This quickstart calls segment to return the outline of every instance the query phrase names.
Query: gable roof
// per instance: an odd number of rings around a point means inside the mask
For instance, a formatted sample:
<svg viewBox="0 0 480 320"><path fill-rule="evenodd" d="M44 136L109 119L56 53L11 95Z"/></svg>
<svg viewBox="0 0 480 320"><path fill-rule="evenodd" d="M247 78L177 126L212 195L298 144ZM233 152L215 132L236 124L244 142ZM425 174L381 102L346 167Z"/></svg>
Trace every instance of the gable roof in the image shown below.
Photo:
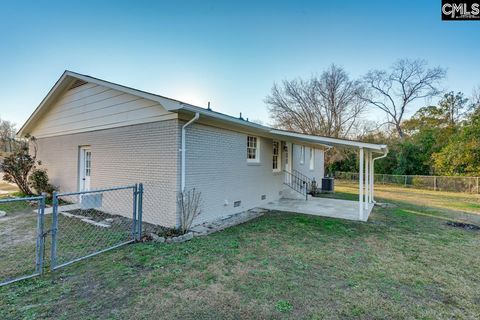
<svg viewBox="0 0 480 320"><path fill-rule="evenodd" d="M208 109L196 106L174 99L140 90L89 76L66 70L20 129L17 134L19 136L25 136L28 131L43 114L48 111L49 105L66 89L71 87L78 80L92 83L147 99L157 102L169 112L200 114L203 118L207 118L230 125L234 125L249 130L281 138L287 138L308 143L339 147L352 147L365 148L375 152L384 153L388 153L388 148L386 145L369 143L358 141L311 135L281 130L251 122Z"/></svg>

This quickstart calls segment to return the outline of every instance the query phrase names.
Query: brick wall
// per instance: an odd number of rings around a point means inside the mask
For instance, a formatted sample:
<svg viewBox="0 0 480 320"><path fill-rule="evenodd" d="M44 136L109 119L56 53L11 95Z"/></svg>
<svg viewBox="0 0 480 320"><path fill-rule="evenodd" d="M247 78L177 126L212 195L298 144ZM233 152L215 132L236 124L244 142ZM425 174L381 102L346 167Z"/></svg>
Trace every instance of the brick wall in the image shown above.
<svg viewBox="0 0 480 320"><path fill-rule="evenodd" d="M315 153L314 161L314 169L310 171L310 154L313 149L305 145L305 153L303 165L301 159L301 146L297 144L293 144L293 159L292 168L298 171L306 176L311 179L314 178L317 182L317 184L321 183L321 180L324 176L324 151L319 149L314 149Z"/></svg>
<svg viewBox="0 0 480 320"><path fill-rule="evenodd" d="M119 186L141 182L145 183L144 210L144 217L145 221L171 227L175 226L177 222L176 207L176 195L179 188L179 151L180 135L179 124L177 120L164 121L82 133L38 139L38 157L47 169L52 183L59 186L62 192L78 191L78 163L80 146L90 145L92 153L92 164L91 189Z"/></svg>
<svg viewBox="0 0 480 320"><path fill-rule="evenodd" d="M279 198L279 193L283 188L283 173L272 173L272 139L260 138L260 163L247 163L246 154L246 148L247 134L227 130L195 123L187 128L186 185L187 189L195 188L202 193L203 204L201 213L196 222L216 219L221 216L241 212ZM241 201L241 205L234 208L234 201ZM266 195L266 200L261 200L261 195Z"/></svg>

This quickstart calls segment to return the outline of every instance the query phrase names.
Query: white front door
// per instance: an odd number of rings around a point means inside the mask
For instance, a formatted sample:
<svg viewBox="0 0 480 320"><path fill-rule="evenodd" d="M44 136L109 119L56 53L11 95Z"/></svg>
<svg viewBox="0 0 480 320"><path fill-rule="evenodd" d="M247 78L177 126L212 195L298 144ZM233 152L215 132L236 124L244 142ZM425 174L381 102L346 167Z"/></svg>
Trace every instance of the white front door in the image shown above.
<svg viewBox="0 0 480 320"><path fill-rule="evenodd" d="M86 191L90 190L91 165L91 151L90 147L81 147L80 150L79 168L80 174L80 181L79 185L80 187L80 191Z"/></svg>
<svg viewBox="0 0 480 320"><path fill-rule="evenodd" d="M288 172L289 173L285 174L285 183L290 184L291 182L291 178L289 174L287 174L292 172L292 143L287 142L285 143L284 154L284 170Z"/></svg>
<svg viewBox="0 0 480 320"><path fill-rule="evenodd" d="M284 170L290 172L291 174L292 170L292 143L288 142L286 142L285 146L284 159L285 157L284 166L285 166Z"/></svg>

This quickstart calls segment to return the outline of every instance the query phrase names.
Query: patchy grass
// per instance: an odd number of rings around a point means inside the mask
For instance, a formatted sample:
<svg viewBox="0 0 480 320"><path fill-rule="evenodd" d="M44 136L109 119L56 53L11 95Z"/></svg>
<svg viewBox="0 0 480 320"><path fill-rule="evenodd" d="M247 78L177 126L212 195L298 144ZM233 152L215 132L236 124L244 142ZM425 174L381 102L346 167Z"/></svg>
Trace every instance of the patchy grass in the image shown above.
<svg viewBox="0 0 480 320"><path fill-rule="evenodd" d="M411 193L415 197L408 201L407 195L396 190L377 190L377 198L382 201L394 201L399 207L385 209L375 208L368 223L357 222L278 212L274 212L249 222L203 238L195 238L189 242L171 245L152 243L134 244L100 255L38 278L25 281L0 289L0 319L71 319L150 319L155 318L178 319L279 319L358 319L413 318L417 319L480 318L480 257L478 250L480 243L480 232L446 225L446 221L462 219L476 225L476 208L460 209L465 195L425 195L432 200L419 199L419 193ZM353 198L355 192L346 185L336 196ZM475 198L468 198L474 204Z"/></svg>
<svg viewBox="0 0 480 320"><path fill-rule="evenodd" d="M33 274L35 270L38 202L17 201L4 205L3 209L7 211L7 216L0 219L0 282L6 281L16 278ZM131 240L131 220L123 218L115 218L108 229L85 223L77 218L67 217L59 213L57 239L57 264L62 264L112 246ZM49 234L45 241L45 248L46 256L45 265L48 269L50 265L51 236ZM48 232L51 228L53 215L49 214L44 217L44 232ZM93 213L90 209L86 213Z"/></svg>
<svg viewBox="0 0 480 320"><path fill-rule="evenodd" d="M480 225L480 194L445 192L407 188L397 186L383 185L375 184L375 199L380 202L390 202L413 211L432 214L436 216L442 216L458 220L473 220ZM349 183L340 182L335 186L336 190L335 194L326 196L354 200L358 200L358 185Z"/></svg>

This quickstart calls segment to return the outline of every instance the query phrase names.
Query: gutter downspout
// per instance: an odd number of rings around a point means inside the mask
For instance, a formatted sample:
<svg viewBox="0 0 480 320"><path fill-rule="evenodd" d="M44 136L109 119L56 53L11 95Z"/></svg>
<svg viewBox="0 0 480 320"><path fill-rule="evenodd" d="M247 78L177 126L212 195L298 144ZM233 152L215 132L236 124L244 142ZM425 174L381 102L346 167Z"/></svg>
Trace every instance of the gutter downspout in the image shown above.
<svg viewBox="0 0 480 320"><path fill-rule="evenodd" d="M186 127L187 127L199 119L200 115L198 112L196 112L194 118L193 118L182 127L181 136L181 192L184 192L185 188L186 157L186 139L185 135L186 131Z"/></svg>
<svg viewBox="0 0 480 320"><path fill-rule="evenodd" d="M372 176L374 176L374 170L375 160L381 159L386 157L387 156L389 151L387 149L382 156L377 157L372 159ZM372 184L371 200L375 205L376 201L374 199L374 189Z"/></svg>

